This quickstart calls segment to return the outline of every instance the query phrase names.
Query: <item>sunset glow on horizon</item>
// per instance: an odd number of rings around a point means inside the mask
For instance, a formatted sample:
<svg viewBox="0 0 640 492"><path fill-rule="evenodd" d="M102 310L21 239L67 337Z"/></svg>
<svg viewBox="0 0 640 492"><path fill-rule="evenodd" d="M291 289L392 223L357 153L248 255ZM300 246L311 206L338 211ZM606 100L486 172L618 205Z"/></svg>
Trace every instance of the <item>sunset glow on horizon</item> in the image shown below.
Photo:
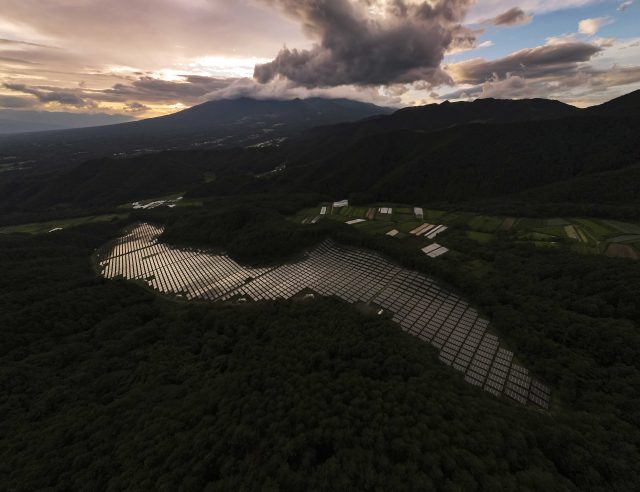
<svg viewBox="0 0 640 492"><path fill-rule="evenodd" d="M344 97L385 105L399 106L484 97L509 98L549 97L580 106L596 104L640 87L640 2L573 0L509 0L403 1L399 2L348 0L318 2L286 0L240 0L232 3L219 0L138 0L102 2L87 0L4 0L0 15L0 109L129 114L137 118L161 115L210 100L244 95L260 98L281 98L315 96Z"/></svg>

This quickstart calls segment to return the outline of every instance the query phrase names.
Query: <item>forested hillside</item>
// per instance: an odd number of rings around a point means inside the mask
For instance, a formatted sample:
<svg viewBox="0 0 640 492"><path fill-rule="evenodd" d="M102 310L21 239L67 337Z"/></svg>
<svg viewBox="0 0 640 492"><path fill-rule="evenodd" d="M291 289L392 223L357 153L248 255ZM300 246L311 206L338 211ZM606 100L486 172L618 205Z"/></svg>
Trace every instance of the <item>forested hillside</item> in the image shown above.
<svg viewBox="0 0 640 492"><path fill-rule="evenodd" d="M0 378L3 438L0 442L0 479L4 489L124 488L132 484L150 489L221 490L252 488L281 489L560 490L632 490L640 478L637 423L611 409L610 386L584 387L585 378L594 378L588 364L571 362L563 351L548 356L563 376L555 383L564 403L547 414L499 400L464 383L458 374L438 362L432 349L383 319L366 316L335 300L274 302L242 307L182 304L164 300L130 283L98 279L88 258L93 249L117 233L120 224L99 224L54 235L0 237L3 251L0 306L3 337ZM615 364L605 358L587 363L613 369L608 385L618 380L633 394L638 385L617 378L638 374L633 362L638 345L625 342L630 357L612 354ZM533 324L513 325L551 343L566 343L553 331L538 331ZM598 315L635 317L637 313L618 310ZM636 399L631 393L622 405L631 413ZM524 343L524 354L535 354L538 343ZM595 355L591 342L579 349ZM603 324L602 342L612 340ZM558 262L564 276L575 274Z"/></svg>
<svg viewBox="0 0 640 492"><path fill-rule="evenodd" d="M640 162L640 145L634 135L640 130L640 119L633 117L621 119L595 117L560 120L492 125L473 124L433 133L405 132L387 133L368 137L335 155L320 156L310 165L306 162L283 176L301 186L341 196L354 192L365 192L380 200L427 203L447 201L451 203L469 202L477 199L503 196L536 187L600 172L620 169Z"/></svg>
<svg viewBox="0 0 640 492"><path fill-rule="evenodd" d="M371 116L391 113L391 109L351 100L315 98L287 100L265 100L241 97L206 102L169 115L125 123L88 128L37 133L0 136L0 149L8 156L13 156L19 161L27 161L32 172L46 172L51 169L68 169L87 160L116 156L134 156L178 149L231 148L278 141L298 134L303 130L318 126L358 120Z"/></svg>
<svg viewBox="0 0 640 492"><path fill-rule="evenodd" d="M477 207L482 202L539 204L548 203L582 205L587 204L636 206L635 170L640 160L640 145L636 137L640 130L640 120L633 108L638 95L634 93L590 111L579 111L553 101L484 101L406 109L389 116L382 116L343 126L321 128L302 137L268 147L166 152L129 159L100 159L86 162L72 169L39 176L10 173L0 174L0 210L15 212L49 206L82 208L118 204L174 192L185 192L193 197L278 192L315 192L337 199L361 195L361 199Z"/></svg>

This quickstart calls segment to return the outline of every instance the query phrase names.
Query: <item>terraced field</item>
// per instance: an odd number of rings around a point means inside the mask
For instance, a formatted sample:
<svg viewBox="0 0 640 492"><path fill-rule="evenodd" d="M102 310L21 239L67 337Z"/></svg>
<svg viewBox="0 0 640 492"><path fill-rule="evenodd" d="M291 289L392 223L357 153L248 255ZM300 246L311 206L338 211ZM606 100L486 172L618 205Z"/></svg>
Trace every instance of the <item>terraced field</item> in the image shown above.
<svg viewBox="0 0 640 492"><path fill-rule="evenodd" d="M270 268L246 268L224 255L201 250L173 248L157 241L163 229L149 224L141 224L132 228L114 244L105 247L98 255L103 276L110 278L122 277L143 282L161 292L190 299L245 302L311 295L336 296L350 303L364 303L373 307L380 315L387 314L407 332L435 346L440 352L440 361L464 373L466 381L497 396L504 396L521 403L547 409L550 403L550 388L531 377L525 368L514 362L514 354L500 345L498 337L488 332L489 322L462 298L423 274L405 269L372 252L343 247L331 241L326 241L306 255L305 260Z"/></svg>

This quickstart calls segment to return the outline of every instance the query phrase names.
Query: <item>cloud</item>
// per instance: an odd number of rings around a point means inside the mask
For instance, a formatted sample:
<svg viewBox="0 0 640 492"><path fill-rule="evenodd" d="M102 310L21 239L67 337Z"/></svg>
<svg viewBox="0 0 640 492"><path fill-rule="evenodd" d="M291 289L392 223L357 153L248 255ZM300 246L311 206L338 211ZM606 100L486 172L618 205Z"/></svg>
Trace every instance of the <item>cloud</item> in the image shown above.
<svg viewBox="0 0 640 492"><path fill-rule="evenodd" d="M618 6L617 10L621 12L624 11L633 4L633 0L627 0L623 2Z"/></svg>
<svg viewBox="0 0 640 492"><path fill-rule="evenodd" d="M138 102L130 102L132 103L127 103L124 109L126 112L133 113L139 113L149 111L150 109L149 107L145 105Z"/></svg>
<svg viewBox="0 0 640 492"><path fill-rule="evenodd" d="M347 98L384 105L401 105L400 95L410 89L404 86L391 86L383 89L376 87L356 87L348 85L326 88L318 88L308 89L286 79L279 79L267 84L261 84L250 78L222 78L188 75L178 76L176 80L169 81L156 78L142 72L137 78L117 84L105 89L91 89L83 85L61 88L46 86L30 86L25 84L11 83L4 84L5 89L32 95L35 99L25 98L33 105L36 100L44 104L53 103L65 106L95 110L108 108L138 115L154 113L156 106L167 107L170 112L212 100L248 97L259 99L286 99L316 97L339 98Z"/></svg>
<svg viewBox="0 0 640 492"><path fill-rule="evenodd" d="M169 81L156 78L144 74L138 79L126 84L120 83L116 84L111 88L100 92L113 96L114 100L127 100L134 99L150 102L171 101L192 104L200 101L202 97L211 92L227 87L238 79L232 78L223 78L193 75L182 75L176 80Z"/></svg>
<svg viewBox="0 0 640 492"><path fill-rule="evenodd" d="M473 33L460 25L472 0L440 0L433 2L412 3L407 0L363 0L354 2L347 0L263 0L278 7L302 25L304 32L317 43L309 49L282 49L273 61L255 66L254 77L259 83L267 83L278 77L283 77L307 88L336 86L348 84L375 85L402 83L424 80L436 85L449 81L439 66L447 49L468 46L476 41Z"/></svg>
<svg viewBox="0 0 640 492"><path fill-rule="evenodd" d="M634 80L638 57L634 47L594 34L590 44L602 50L594 60L544 63L533 56L489 61L478 59L468 65L443 67L442 57L487 46L479 41L487 18L502 26L525 20L519 12L529 16L594 4L603 0L232 0L155 0L149 9L149 0L112 0L105 2L58 0L2 0L0 32L0 97L12 97L10 104L29 103L42 110L64 106L66 110L90 112L98 108L112 112L135 112L135 116L164 114L214 98L242 95L261 98L322 97L346 97L388 104L424 99L438 85L454 84L458 75L472 88L490 82L495 92L501 87L518 90L516 77L522 77L530 90L551 90L563 98L562 88L587 87L602 91L604 76L586 72L589 64L601 69L617 66L608 81ZM581 34L566 38L547 44L580 43ZM9 91L1 84L21 85L32 92ZM268 83L248 78L259 72ZM619 0L612 5L628 7L626 0ZM279 54L284 43L290 47ZM267 68L254 70L256 64Z"/></svg>
<svg viewBox="0 0 640 492"><path fill-rule="evenodd" d="M603 1L601 0L479 0L474 3L465 21L469 23L480 23L487 19L496 17L507 10L514 8L518 8L532 15L540 15L552 12L584 7L596 3Z"/></svg>
<svg viewBox="0 0 640 492"><path fill-rule="evenodd" d="M519 75L508 74L505 78L501 78L495 75L483 83L469 88L459 90L440 97L440 99L454 99L485 98L508 99L519 99L536 97L537 93L536 88L531 85L525 78Z"/></svg>
<svg viewBox="0 0 640 492"><path fill-rule="evenodd" d="M632 49L636 43L619 43L613 40L595 40L593 44L579 42L572 37L549 39L546 45L513 53L501 59L488 62L481 59L470 60L448 67L456 81L464 87L437 97L441 99L468 99L492 97L497 98L528 98L537 97L558 99L583 106L598 103L623 94L640 84L640 67L636 65L623 65L624 58L615 55L622 50ZM593 61L589 60L589 52L599 56ZM636 55L632 52L627 59L635 61ZM553 57L548 53L555 50ZM547 63L550 59L554 63Z"/></svg>
<svg viewBox="0 0 640 492"><path fill-rule="evenodd" d="M16 96L4 95L0 95L0 108L19 109L29 108L33 106L33 100L29 98L20 97Z"/></svg>
<svg viewBox="0 0 640 492"><path fill-rule="evenodd" d="M208 94L228 87L240 79L234 78L221 78L191 75L178 76L177 80L169 81L156 78L142 73L138 78L131 80L126 83L117 83L111 87L104 89L90 89L83 84L70 88L62 88L47 86L31 86L21 83L3 83L4 88L13 91L31 95L43 103L56 103L66 106L95 108L101 103L119 103L125 112L141 112L150 110L149 104L165 104L189 106L203 102L207 99Z"/></svg>
<svg viewBox="0 0 640 492"><path fill-rule="evenodd" d="M48 103L55 102L64 105L68 105L78 107L83 107L89 105L86 101L73 92L69 91L53 89L41 89L30 87L24 84L17 84L5 83L4 87L9 90L29 94L36 97L41 103Z"/></svg>
<svg viewBox="0 0 640 492"><path fill-rule="evenodd" d="M580 21L578 29L580 33L588 35L595 35L603 26L611 23L613 21L608 17L600 17L596 18L591 18L585 19Z"/></svg>
<svg viewBox="0 0 640 492"><path fill-rule="evenodd" d="M14 65L33 65L33 63L27 60L18 58L2 56L0 56L0 62L1 62Z"/></svg>
<svg viewBox="0 0 640 492"><path fill-rule="evenodd" d="M505 57L489 61L481 58L477 58L449 65L445 68L452 76L456 83L469 84L479 84L491 79L496 76L503 78L510 74L519 74L528 78L550 75L560 76L575 72L578 68L580 63L589 61L592 57L603 49L594 44L577 41L566 41L520 50Z"/></svg>
<svg viewBox="0 0 640 492"><path fill-rule="evenodd" d="M296 98L303 99L313 97L336 98L344 98L389 106L398 106L402 104L400 96L409 90L404 86L391 86L383 88L346 85L324 88L309 88L303 87L287 79L279 78L267 84L262 84L250 78L243 78L235 81L227 86L206 95L207 100L231 99L242 97L249 97L257 99L265 99L288 100Z"/></svg>
<svg viewBox="0 0 640 492"><path fill-rule="evenodd" d="M511 26L528 24L532 21L533 17L525 13L520 7L514 7L484 22L486 23L498 26Z"/></svg>
<svg viewBox="0 0 640 492"><path fill-rule="evenodd" d="M0 38L0 47L5 46L16 47L14 46L21 47L35 47L40 48L55 49L54 47L42 44L12 39Z"/></svg>
<svg viewBox="0 0 640 492"><path fill-rule="evenodd" d="M494 45L493 41L489 40L487 40L477 45L477 48L481 48L490 47Z"/></svg>
<svg viewBox="0 0 640 492"><path fill-rule="evenodd" d="M616 39L611 37L607 37L609 38L597 38L593 40L594 44L595 44L603 48L607 48L612 47L615 43Z"/></svg>

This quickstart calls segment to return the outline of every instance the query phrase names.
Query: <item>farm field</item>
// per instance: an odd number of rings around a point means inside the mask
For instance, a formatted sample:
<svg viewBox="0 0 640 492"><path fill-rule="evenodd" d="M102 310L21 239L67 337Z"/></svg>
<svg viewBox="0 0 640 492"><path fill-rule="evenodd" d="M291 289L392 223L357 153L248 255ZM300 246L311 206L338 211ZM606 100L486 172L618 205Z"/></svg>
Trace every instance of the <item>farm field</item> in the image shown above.
<svg viewBox="0 0 640 492"><path fill-rule="evenodd" d="M40 234L52 232L91 223L112 221L126 218L129 214L107 214L105 215L91 216L68 219L58 220L36 223L24 224L13 226L0 227L0 234L24 233L29 234Z"/></svg>
<svg viewBox="0 0 640 492"><path fill-rule="evenodd" d="M359 219L353 226L364 232L372 234L387 234L394 229L401 233L392 236L398 239L414 236L421 241L417 246L421 249L430 245L436 237L429 237L428 231L421 231L417 234L411 232L423 225L429 224L465 230L467 237L481 244L488 244L499 236L527 242L537 247L565 247L581 254L603 254L633 259L640 256L640 226L619 221L561 217L547 219L489 216L457 211L430 210L420 207L392 204L374 204L359 207L349 206L333 209L330 202L319 206L300 211L291 218L294 222L301 223L311 216L317 217L321 207L326 207L327 213L321 217L346 223ZM628 246L623 248L611 248L611 244L622 244ZM446 229L438 232L445 233Z"/></svg>
<svg viewBox="0 0 640 492"><path fill-rule="evenodd" d="M546 409L550 406L550 391L547 386L532 378L526 369L514 361L514 354L500 345L498 337L488 331L489 323L461 297L426 275L403 268L374 252L340 246L329 239L310 251L302 261L266 268L246 268L225 255L202 250L174 248L157 242L163 228L141 223L132 228L114 244L105 247L99 254L100 269L106 278L122 277L143 282L158 291L190 300L206 300L244 302L292 298L301 295L335 296L353 304L365 304L375 307L379 315L386 314L405 331L436 347L440 352L440 361L465 374L464 380L498 397L504 396L520 403Z"/></svg>

